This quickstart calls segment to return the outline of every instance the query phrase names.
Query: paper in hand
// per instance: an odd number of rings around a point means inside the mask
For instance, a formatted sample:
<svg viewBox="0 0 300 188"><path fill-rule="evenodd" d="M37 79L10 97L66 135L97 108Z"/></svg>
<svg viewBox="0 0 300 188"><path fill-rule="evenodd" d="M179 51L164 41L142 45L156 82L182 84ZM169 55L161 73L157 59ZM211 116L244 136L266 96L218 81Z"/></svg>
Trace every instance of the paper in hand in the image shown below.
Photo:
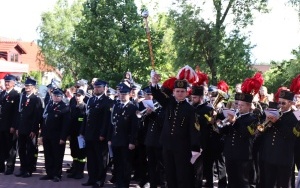
<svg viewBox="0 0 300 188"><path fill-rule="evenodd" d="M153 100L144 100L142 101L145 108L149 108L154 109L154 105Z"/></svg>
<svg viewBox="0 0 300 188"><path fill-rule="evenodd" d="M192 151L192 157L190 161L192 165L193 164L194 164L198 158L199 157L201 156L202 150L201 148L200 151L201 152L198 152Z"/></svg>
<svg viewBox="0 0 300 188"><path fill-rule="evenodd" d="M223 109L223 114L225 118L227 118L229 114L233 116L235 116L235 112L234 109Z"/></svg>
<svg viewBox="0 0 300 188"><path fill-rule="evenodd" d="M300 121L300 110L295 111L293 112L298 121Z"/></svg>
<svg viewBox="0 0 300 188"><path fill-rule="evenodd" d="M78 141L78 144L80 149L86 148L85 147L85 141L83 136L79 136L77 137Z"/></svg>
<svg viewBox="0 0 300 188"><path fill-rule="evenodd" d="M277 118L281 117L280 116L279 111L276 109L265 109L264 111L267 117L269 116L273 116Z"/></svg>

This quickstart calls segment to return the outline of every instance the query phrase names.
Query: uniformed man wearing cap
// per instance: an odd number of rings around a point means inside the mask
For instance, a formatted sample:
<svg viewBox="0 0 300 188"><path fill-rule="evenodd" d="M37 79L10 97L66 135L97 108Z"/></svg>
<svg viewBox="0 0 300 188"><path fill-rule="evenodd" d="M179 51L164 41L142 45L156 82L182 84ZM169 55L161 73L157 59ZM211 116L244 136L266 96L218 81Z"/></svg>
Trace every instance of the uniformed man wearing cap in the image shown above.
<svg viewBox="0 0 300 188"><path fill-rule="evenodd" d="M138 120L136 114L137 110L138 110L136 106L130 101L130 96L131 88L125 84L121 84L120 87L120 103L114 105L112 112L111 121L111 125L109 128L109 140L111 143L113 149L114 161L114 167L116 179L116 187L129 187L132 165L132 152L135 148L137 136L137 132Z"/></svg>
<svg viewBox="0 0 300 188"><path fill-rule="evenodd" d="M76 104L72 103L71 105L70 103L70 124L71 128L70 133L70 145L71 155L73 159L72 165L72 169L70 173L67 177L70 178L78 179L82 179L84 170L85 162L86 155L85 148L79 148L78 139L79 134L80 136L80 131L85 114L86 110L86 104L84 101L85 96L85 92L81 89L77 89L76 93L74 93L74 96L76 100Z"/></svg>
<svg viewBox="0 0 300 188"><path fill-rule="evenodd" d="M207 102L204 102L204 87L202 86L193 86L192 89L191 95L192 105L195 109L196 110L197 118L198 121L201 126L200 131L201 135L199 135L200 137L201 142L199 142L199 148L201 148L202 153L200 157L198 157L198 158L193 165L194 166L195 180L195 188L203 187L202 186L202 182L204 170L203 158L203 156L208 156L207 145L210 143L208 143L210 132L211 127L210 123L206 117L204 116L210 116L213 109L207 105ZM210 159L212 160L211 165L207 165L206 173L206 181L207 187L212 187L213 185L213 167L214 159ZM204 161L208 163L210 161ZM210 174L208 173L207 172L210 172Z"/></svg>
<svg viewBox="0 0 300 188"><path fill-rule="evenodd" d="M12 75L7 75L4 77L5 83L5 90L0 93L0 173L5 173L7 176L13 173L15 165L16 153L16 141L17 141L15 133L15 129L17 121L17 112L19 101L20 96L16 90L14 90L15 81L15 77ZM5 161L7 162L6 164L7 168L5 172Z"/></svg>
<svg viewBox="0 0 300 188"><path fill-rule="evenodd" d="M262 159L264 167L262 171L265 183L264 183L263 187L281 187L286 188L290 186L291 177L292 169L294 158L294 148L296 136L295 134L300 132L294 128L298 122L291 108L293 104L294 93L286 90L280 91L278 103L281 110L281 117L271 116L267 116L267 118L271 123L268 128L264 130L263 134L262 143Z"/></svg>
<svg viewBox="0 0 300 188"><path fill-rule="evenodd" d="M160 139L163 149L163 159L165 164L167 185L168 187L177 188L193 187L193 172L192 165L190 161L192 156L191 151L195 149L197 150L200 141L199 134L199 124L196 123L196 118L195 109L186 101L187 93L187 88L188 84L186 80L176 80L174 84L173 96L169 96L162 93L158 86L160 79L159 75L153 75L151 83L151 89L154 99L158 101L165 109L165 118L161 136Z"/></svg>
<svg viewBox="0 0 300 188"><path fill-rule="evenodd" d="M153 96L150 88L149 86L143 89L143 90L145 94L145 100L152 100L154 104L156 104L154 108L152 108L148 107L146 112L144 116L144 122L146 130L145 141L147 158L148 160L148 173L149 177L150 187L164 186L164 169L162 157L162 146L159 142L160 137L163 125L164 117L164 111L157 101L153 100Z"/></svg>
<svg viewBox="0 0 300 188"><path fill-rule="evenodd" d="M30 177L32 174L35 161L36 139L39 129L39 125L41 117L42 106L42 102L38 96L34 94L34 90L37 83L34 79L28 77L25 82L25 92L21 96L18 109L19 113L19 121L17 125L17 130L19 151L20 163L21 163L20 172L15 175L18 177Z"/></svg>
<svg viewBox="0 0 300 188"><path fill-rule="evenodd" d="M43 115L44 119L44 123L41 129L41 134L44 150L45 163L46 175L41 177L40 180L47 180L51 179L55 182L59 182L61 180L62 172L62 166L67 136L69 135L70 125L69 107L62 101L63 97L63 91L59 89L55 89L52 93L52 103L49 103L46 108Z"/></svg>
<svg viewBox="0 0 300 188"><path fill-rule="evenodd" d="M239 112L236 116L229 114L228 117L229 125L224 127L220 128L220 133L224 135L224 154L225 158L226 170L228 177L228 186L233 187L250 187L250 181L249 183L250 175L250 171L252 167L252 153L254 133L254 128L258 124L258 120L256 118L251 112L251 106L253 95L246 93L240 93L238 100L238 108Z"/></svg>
<svg viewBox="0 0 300 188"><path fill-rule="evenodd" d="M87 103L86 111L86 115L81 130L81 135L83 135L85 139L86 144L87 164L88 175L89 175L88 181L82 184L84 186L93 186L95 187L104 185L105 177L106 179L107 163L106 165L108 151L107 140L107 133L110 120L110 102L109 98L105 95L105 91L108 84L106 81L100 80L96 80L94 84L94 96L89 99Z"/></svg>

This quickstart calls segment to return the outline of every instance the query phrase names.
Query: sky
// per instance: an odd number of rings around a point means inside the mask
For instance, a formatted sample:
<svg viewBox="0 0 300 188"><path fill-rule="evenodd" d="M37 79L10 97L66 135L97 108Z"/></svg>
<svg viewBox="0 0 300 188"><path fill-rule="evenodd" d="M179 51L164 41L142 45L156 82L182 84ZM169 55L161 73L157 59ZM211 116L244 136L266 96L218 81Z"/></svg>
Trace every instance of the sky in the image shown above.
<svg viewBox="0 0 300 188"><path fill-rule="evenodd" d="M252 61L255 63L266 63L272 60L277 61L288 60L294 57L290 52L300 46L300 22L298 18L297 11L293 8L285 5L286 0L269 0L269 8L271 8L271 12L267 14L258 14L255 16L254 25L249 27L246 31L251 33L250 40L255 47L252 51ZM0 15L1 19L0 32L0 37L15 39L19 39L30 42L30 41L37 40L39 36L36 29L41 22L40 17L41 13L47 11L51 11L57 0L1 0L1 8ZM155 0L136 0L137 6L140 6L141 2L148 4L149 12L150 14L156 11L165 11L172 6L172 0L161 0L159 4L159 8L154 10L153 5Z"/></svg>

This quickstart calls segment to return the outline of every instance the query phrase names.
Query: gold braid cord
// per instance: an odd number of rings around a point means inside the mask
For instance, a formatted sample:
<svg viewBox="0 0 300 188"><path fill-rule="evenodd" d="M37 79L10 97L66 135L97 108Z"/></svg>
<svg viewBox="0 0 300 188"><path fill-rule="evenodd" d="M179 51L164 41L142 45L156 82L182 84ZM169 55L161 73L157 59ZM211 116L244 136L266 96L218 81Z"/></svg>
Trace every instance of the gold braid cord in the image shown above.
<svg viewBox="0 0 300 188"><path fill-rule="evenodd" d="M201 127L197 117L197 115L195 115L196 117L195 116L196 120L195 125L194 125L197 130L200 131L200 127Z"/></svg>

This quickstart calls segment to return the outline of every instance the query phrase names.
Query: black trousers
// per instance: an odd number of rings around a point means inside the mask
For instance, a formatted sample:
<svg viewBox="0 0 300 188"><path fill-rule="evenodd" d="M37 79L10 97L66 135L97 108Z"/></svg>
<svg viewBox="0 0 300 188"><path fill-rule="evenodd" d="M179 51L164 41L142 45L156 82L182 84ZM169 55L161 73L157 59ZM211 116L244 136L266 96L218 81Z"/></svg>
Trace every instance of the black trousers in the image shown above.
<svg viewBox="0 0 300 188"><path fill-rule="evenodd" d="M225 161L227 174L228 176L228 187L231 188L249 188L250 186L249 182L250 170L252 164L250 160L243 161L227 159L226 157Z"/></svg>
<svg viewBox="0 0 300 188"><path fill-rule="evenodd" d="M71 156L73 157L73 161L75 159L81 161L85 159L86 157L86 152L85 148L80 149L79 146L77 136L79 135L71 135L70 138L70 144Z"/></svg>
<svg viewBox="0 0 300 188"><path fill-rule="evenodd" d="M88 182L92 183L96 183L98 181L104 182L106 177L107 165L108 159L107 161L108 151L108 146L106 141L94 140L86 140L86 146L87 164L87 168L89 177Z"/></svg>
<svg viewBox="0 0 300 188"><path fill-rule="evenodd" d="M201 156L203 155L199 156L193 165L194 170L195 182L195 188L200 188L202 187L203 173L203 156Z"/></svg>
<svg viewBox="0 0 300 188"><path fill-rule="evenodd" d="M20 171L24 172L28 172L32 173L34 169L32 168L34 167L36 158L35 157L36 148L35 141L30 138L29 135L25 134L19 134L18 137L19 155L21 166Z"/></svg>
<svg viewBox="0 0 300 188"><path fill-rule="evenodd" d="M291 187L291 182L290 184L292 171L292 166L286 166L271 164L265 161L264 162L264 180L265 182L264 187L269 188L277 187L280 188L287 188Z"/></svg>
<svg viewBox="0 0 300 188"><path fill-rule="evenodd" d="M163 157L166 173L167 186L171 188L188 188L186 187L192 188L194 187L193 168L191 163L190 162L191 156L191 151L176 151L165 149L163 147Z"/></svg>
<svg viewBox="0 0 300 188"><path fill-rule="evenodd" d="M155 188L163 182L164 170L164 168L162 158L162 148L158 147L147 146L146 149L148 161L148 170L150 187L153 188Z"/></svg>
<svg viewBox="0 0 300 188"><path fill-rule="evenodd" d="M214 165L215 164L217 174L218 182L218 187L226 187L227 185L227 180L225 162L225 158L221 150L217 151L218 150L205 150L207 151L203 151L203 175L206 179L206 186L209 187L213 187Z"/></svg>
<svg viewBox="0 0 300 188"><path fill-rule="evenodd" d="M5 169L5 163L6 161L6 166L11 169L14 170L16 158L16 152L17 138L15 134L11 134L8 129L7 131L0 131L0 171L4 171Z"/></svg>
<svg viewBox="0 0 300 188"><path fill-rule="evenodd" d="M59 144L59 140L57 139L47 139L43 138L44 155L45 159L45 164L46 172L48 176L54 176L61 177L62 173L62 165L64 156L65 148L65 144Z"/></svg>
<svg viewBox="0 0 300 188"><path fill-rule="evenodd" d="M130 183L131 174L133 158L133 151L129 150L128 146L113 146L112 149L113 149L114 161L114 170L116 178L116 187L119 188L128 188Z"/></svg>

